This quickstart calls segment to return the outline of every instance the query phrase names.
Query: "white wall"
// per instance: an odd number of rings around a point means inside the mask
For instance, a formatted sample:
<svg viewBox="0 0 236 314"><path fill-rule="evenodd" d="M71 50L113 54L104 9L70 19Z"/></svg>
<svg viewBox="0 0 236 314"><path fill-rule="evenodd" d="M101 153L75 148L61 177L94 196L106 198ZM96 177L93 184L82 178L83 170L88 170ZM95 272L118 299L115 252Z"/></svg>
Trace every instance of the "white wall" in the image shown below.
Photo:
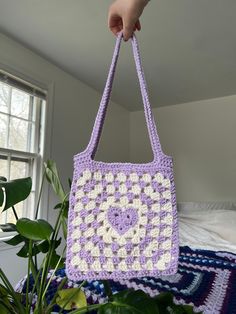
<svg viewBox="0 0 236 314"><path fill-rule="evenodd" d="M236 95L232 96L188 103L154 109L154 115L156 120L163 151L165 154L173 156L177 198L177 202L196 201L235 201L236 197ZM139 162L151 160L152 156L144 120L144 116L142 111L138 111L130 113L130 151L131 161Z"/></svg>
<svg viewBox="0 0 236 314"><path fill-rule="evenodd" d="M14 41L0 34L0 64L3 68L8 69L39 82L43 85L50 87L50 94L48 106L48 116L46 136L46 150L45 159L51 158L55 160L66 187L68 177L72 177L72 158L74 154L84 149L88 142L90 134L100 100L100 94L78 80ZM103 135L96 159L107 161L126 161L129 156L129 116L128 111L115 103L111 103L108 112ZM15 256L15 249L1 251L2 244L0 244L0 265L7 273L12 282L17 282L25 272L26 268L23 267L23 260ZM52 207L57 203L52 193L49 197L50 210L49 215L51 221L54 220Z"/></svg>

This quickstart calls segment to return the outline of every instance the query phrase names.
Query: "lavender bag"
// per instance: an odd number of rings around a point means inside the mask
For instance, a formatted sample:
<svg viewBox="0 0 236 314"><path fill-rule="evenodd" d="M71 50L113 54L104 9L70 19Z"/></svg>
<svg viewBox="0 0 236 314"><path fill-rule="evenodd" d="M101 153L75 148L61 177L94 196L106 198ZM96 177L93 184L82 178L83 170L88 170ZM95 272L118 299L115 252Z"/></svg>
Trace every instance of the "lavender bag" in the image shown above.
<svg viewBox="0 0 236 314"><path fill-rule="evenodd" d="M68 231L66 265L67 278L74 280L113 279L127 279L135 277L166 275L171 275L177 272L179 249L176 198L173 171L173 158L164 154L162 150L148 97L147 88L141 63L137 40L134 34L131 40L134 57L141 90L145 116L153 154L153 161L139 164L116 162L109 163L94 160L103 125L106 112L109 101L122 38L122 32L117 37L113 58L105 87L89 143L84 151L74 156L74 171L69 203Z"/></svg>

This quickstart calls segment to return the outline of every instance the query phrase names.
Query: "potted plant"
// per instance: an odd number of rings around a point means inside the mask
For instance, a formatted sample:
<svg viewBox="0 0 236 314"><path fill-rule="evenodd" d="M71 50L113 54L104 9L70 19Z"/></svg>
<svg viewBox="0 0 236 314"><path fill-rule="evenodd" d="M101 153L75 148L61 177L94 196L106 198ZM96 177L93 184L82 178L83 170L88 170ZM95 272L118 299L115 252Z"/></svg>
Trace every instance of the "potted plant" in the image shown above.
<svg viewBox="0 0 236 314"><path fill-rule="evenodd" d="M65 288L68 278L63 278L52 297L48 298L47 294L52 282L52 278L60 268L64 267L65 253L65 246L62 250L62 254L58 254L58 250L62 240L58 233L62 229L65 240L67 235L67 219L69 204L68 198L70 193L65 192L60 180L55 162L49 160L44 165L44 170L43 177L39 193L39 198L36 207L34 220L27 218L18 218L15 205L27 199L31 191L32 183L31 178L24 178L11 181L7 181L5 177L0 177L0 206L3 211L8 210L12 210L16 219L16 224L8 223L0 226L3 232L13 232L16 234L9 240L5 242L12 246L22 245L17 255L20 257L27 259L27 265L26 276L22 282L24 289L14 289L7 277L0 267L0 314L48 314L59 308L57 312L62 313L66 310L74 314L94 312L100 314L109 314L113 313L126 314L138 313L142 314L167 313L193 313L192 307L187 305L176 305L173 301L173 297L171 293L162 293L153 298L140 290L129 289L113 294L108 281L103 281L105 292L107 296L107 302L103 304L88 304L83 289L84 281L76 288ZM55 207L58 211L57 219L54 226L45 220L39 218L39 206L46 177L60 201ZM43 256L42 260L39 264L39 256ZM71 181L69 179L69 189L71 185Z"/></svg>

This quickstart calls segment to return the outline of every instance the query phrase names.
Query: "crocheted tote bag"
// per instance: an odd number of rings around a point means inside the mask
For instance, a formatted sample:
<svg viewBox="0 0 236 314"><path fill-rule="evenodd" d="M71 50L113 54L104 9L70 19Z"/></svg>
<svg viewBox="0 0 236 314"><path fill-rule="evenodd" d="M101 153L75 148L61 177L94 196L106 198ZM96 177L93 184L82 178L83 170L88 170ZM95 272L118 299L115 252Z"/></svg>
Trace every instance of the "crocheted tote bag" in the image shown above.
<svg viewBox="0 0 236 314"><path fill-rule="evenodd" d="M121 32L117 38L111 65L106 84L89 143L84 151L74 156L74 170L69 202L68 232L66 264L67 277L72 280L115 279L126 279L134 277L153 276L162 274L169 275L176 273L179 253L177 217L175 187L173 173L173 158L164 154L162 151L148 96L144 75L141 64L137 41L135 34L131 39L136 66L143 100L145 116L154 157L152 162L144 163L114 162L110 163L94 160L103 125L107 107L109 102L115 70L118 58L122 36Z"/></svg>

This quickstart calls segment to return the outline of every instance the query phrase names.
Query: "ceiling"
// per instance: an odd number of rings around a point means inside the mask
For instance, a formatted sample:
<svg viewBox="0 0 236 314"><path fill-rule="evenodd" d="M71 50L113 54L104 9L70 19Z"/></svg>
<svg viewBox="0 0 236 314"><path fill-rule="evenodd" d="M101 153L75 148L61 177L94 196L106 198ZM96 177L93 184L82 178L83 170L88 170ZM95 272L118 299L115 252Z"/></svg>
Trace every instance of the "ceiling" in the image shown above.
<svg viewBox="0 0 236 314"><path fill-rule="evenodd" d="M142 30L138 35L143 63L148 84L152 106L157 107L236 94L236 40L235 36L236 24L236 0L152 0L145 9L141 19ZM107 14L109 5L113 1L103 0L0 0L0 31L17 40L95 89L102 92L110 63L114 45L114 37L107 28ZM132 111L141 109L141 104L131 51L130 43L123 43L112 96L113 100Z"/></svg>

